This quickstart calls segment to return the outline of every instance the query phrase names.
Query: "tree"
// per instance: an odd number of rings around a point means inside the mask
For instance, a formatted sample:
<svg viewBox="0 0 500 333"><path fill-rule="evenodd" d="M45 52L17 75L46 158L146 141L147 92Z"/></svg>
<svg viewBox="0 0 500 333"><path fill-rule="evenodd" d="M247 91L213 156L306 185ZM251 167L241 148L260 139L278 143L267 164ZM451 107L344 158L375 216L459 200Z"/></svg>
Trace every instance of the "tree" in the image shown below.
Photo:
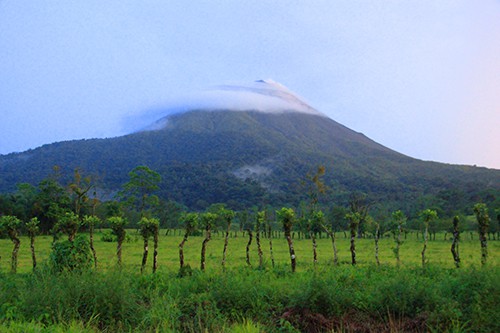
<svg viewBox="0 0 500 333"><path fill-rule="evenodd" d="M321 231L320 227L324 225L324 218L325 220L324 213L321 211L314 211L312 215L308 220L308 230L310 237L312 241L313 253L313 264L316 265L317 263L317 249L316 234L320 232Z"/></svg>
<svg viewBox="0 0 500 333"><path fill-rule="evenodd" d="M74 193L74 212L80 219L81 215L81 209L88 200L88 196L87 194L93 186L91 176L83 177L83 179L79 169L74 169L74 180L69 186L70 190Z"/></svg>
<svg viewBox="0 0 500 333"><path fill-rule="evenodd" d="M272 233L272 229L270 220L266 215L266 220L265 220L268 237L269 242L270 256L270 257L273 269L275 265L275 264L273 252Z"/></svg>
<svg viewBox="0 0 500 333"><path fill-rule="evenodd" d="M158 265L158 254L159 236L159 232L160 224L158 219L154 218L151 220L153 220L151 226L153 237L153 243L154 247L153 252L153 263L152 272L155 273L157 269Z"/></svg>
<svg viewBox="0 0 500 333"><path fill-rule="evenodd" d="M283 227L286 239L288 244L291 263L292 272L295 272L296 266L296 258L293 243L291 236L291 230L293 226L295 219L295 213L293 209L284 207L277 211L276 212L277 216Z"/></svg>
<svg viewBox="0 0 500 333"><path fill-rule="evenodd" d="M218 212L219 217L223 220L226 227L226 231L225 235L223 251L222 263L222 267L225 268L226 258L228 243L229 235L232 222L235 215L235 212L229 209L222 207Z"/></svg>
<svg viewBox="0 0 500 333"><path fill-rule="evenodd" d="M145 211L158 205L159 201L158 196L151 194L159 189L159 184L161 181L161 175L146 166L137 166L129 174L130 180L123 185L123 190L120 194L128 199L126 201L128 206L137 209L143 218Z"/></svg>
<svg viewBox="0 0 500 333"><path fill-rule="evenodd" d="M179 251L180 269L182 270L184 266L184 244L188 241L188 236L193 234L197 230L198 226L199 215L196 213L182 213L180 220L181 223L184 227L185 233L183 239L179 245Z"/></svg>
<svg viewBox="0 0 500 333"><path fill-rule="evenodd" d="M34 216L38 217L40 224L40 231L43 233L47 233L52 230L57 222L58 217L71 209L71 201L67 193L57 180L57 176L54 176L41 181L38 187L38 192L35 199L34 210Z"/></svg>
<svg viewBox="0 0 500 333"><path fill-rule="evenodd" d="M365 228L366 228L365 224L369 209L373 202L369 202L365 193L355 192L350 195L349 202L349 212L356 215L357 219L357 234L359 239L363 236Z"/></svg>
<svg viewBox="0 0 500 333"><path fill-rule="evenodd" d="M213 213L207 212L200 214L201 225L204 227L205 231L205 238L202 243L201 256L201 263L200 267L203 272L205 270L206 262L206 247L211 238L211 231L217 218L217 215Z"/></svg>
<svg viewBox="0 0 500 333"><path fill-rule="evenodd" d="M357 265L356 256L355 241L356 237L356 233L358 229L359 224L362 218L362 216L360 212L351 212L346 214L346 218L349 222L350 236L350 241L351 261L352 265Z"/></svg>
<svg viewBox="0 0 500 333"><path fill-rule="evenodd" d="M35 250L35 238L39 231L39 222L38 218L35 217L30 219L30 221L25 224L26 229L30 238L30 246L32 257L33 270L35 270L37 265L36 255Z"/></svg>
<svg viewBox="0 0 500 333"><path fill-rule="evenodd" d="M96 251L94 246L94 242L93 238L94 234L94 230L97 225L101 224L101 220L96 216L90 216L86 215L83 219L83 224L89 227L89 242L90 248L92 252L94 260L94 267L97 268L98 264Z"/></svg>
<svg viewBox="0 0 500 333"><path fill-rule="evenodd" d="M79 218L75 213L71 212L66 212L58 217L56 225L54 227L54 232L62 232L68 235L68 242L73 242L81 224Z"/></svg>
<svg viewBox="0 0 500 333"><path fill-rule="evenodd" d="M19 232L19 228L21 224L21 220L14 216L4 215L6 216L0 216L0 230L6 232L9 237L14 245L12 252L11 259L11 272L15 274L17 270L18 258L18 254L20 246Z"/></svg>
<svg viewBox="0 0 500 333"><path fill-rule="evenodd" d="M377 265L380 265L379 254L379 248L380 230L380 223L374 220L372 222L375 227L374 234L375 252L375 257Z"/></svg>
<svg viewBox="0 0 500 333"><path fill-rule="evenodd" d="M396 234L395 241L396 245L394 249L393 248L398 267L400 264L400 248L403 242L401 238L403 232L403 228L406 222L407 218L404 213L400 210L398 210L392 213L393 226L394 225L396 230Z"/></svg>
<svg viewBox="0 0 500 333"><path fill-rule="evenodd" d="M246 262L248 266L251 266L250 257L250 247L252 243L253 237L252 224L250 221L250 217L248 211L245 210L245 211L240 214L240 226L243 230L247 232L248 236L248 241L246 245Z"/></svg>
<svg viewBox="0 0 500 333"><path fill-rule="evenodd" d="M149 238L154 237L155 241L155 253L154 257L156 258L157 254L158 232L159 220L155 218L142 217L138 224L140 228L140 233L143 239L143 254L141 268L141 272L142 274L147 263L147 259L149 250ZM156 270L156 264L153 264L153 272L157 271ZM155 258L153 262L157 261Z"/></svg>
<svg viewBox="0 0 500 333"><path fill-rule="evenodd" d="M266 220L266 213L265 211L261 211L257 213L257 216L255 222L255 226L256 240L259 259L259 267L262 268L263 266L263 253L260 240L261 232L262 227Z"/></svg>
<svg viewBox="0 0 500 333"><path fill-rule="evenodd" d="M147 262L148 250L148 246L149 238L151 237L151 233L150 222L148 218L144 217L142 217L138 224L139 224L140 233L143 239L143 254L141 268L141 274L142 274Z"/></svg>
<svg viewBox="0 0 500 333"><path fill-rule="evenodd" d="M488 209L485 203L478 203L474 205L473 210L475 214L478 225L478 229L480 242L481 246L481 264L485 266L487 259L488 255L487 242L487 236L490 219L488 213Z"/></svg>
<svg viewBox="0 0 500 333"><path fill-rule="evenodd" d="M120 267L122 263L122 245L125 239L126 234L125 225L127 224L127 220L120 216L114 216L107 219L107 220L113 232L117 237L117 262Z"/></svg>
<svg viewBox="0 0 500 333"><path fill-rule="evenodd" d="M330 238L332 243L333 253L333 261L334 265L339 265L338 257L338 253L336 245L335 232L339 230L343 224L345 226L345 217L347 213L344 207L338 206L334 206L329 212L328 218L330 221L330 223L324 223L322 226L324 231L328 234Z"/></svg>
<svg viewBox="0 0 500 333"><path fill-rule="evenodd" d="M25 183L17 184L17 191L11 196L12 208L11 212L8 214L16 216L23 221L27 221L31 218L35 216L36 199L38 194L36 187L30 184ZM6 211L3 212L6 213Z"/></svg>
<svg viewBox="0 0 500 333"><path fill-rule="evenodd" d="M460 220L458 216L453 217L453 239L451 249L451 253L452 253L456 268L460 268L460 264L459 247L460 233L458 225Z"/></svg>
<svg viewBox="0 0 500 333"><path fill-rule="evenodd" d="M422 265L425 269L426 262L426 259L425 254L427 246L428 238L428 232L430 223L437 219L437 213L435 210L427 209L420 213L420 216L424 223L425 228L424 233L424 244L423 249L421 253L422 259Z"/></svg>

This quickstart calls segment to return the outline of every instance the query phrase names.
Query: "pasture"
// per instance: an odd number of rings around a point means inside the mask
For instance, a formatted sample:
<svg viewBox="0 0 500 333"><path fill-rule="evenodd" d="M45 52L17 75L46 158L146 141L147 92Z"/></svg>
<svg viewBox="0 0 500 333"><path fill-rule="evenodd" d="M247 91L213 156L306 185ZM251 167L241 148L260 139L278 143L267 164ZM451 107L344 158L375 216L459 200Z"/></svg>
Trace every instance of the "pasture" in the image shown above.
<svg viewBox="0 0 500 333"><path fill-rule="evenodd" d="M168 271L177 270L179 266L178 246L183 236L183 230L170 231L168 237L165 230L160 231L158 254L159 271ZM454 264L450 249L452 236L438 233L435 240L430 240L426 255L430 264L445 268L453 268ZM123 246L123 266L128 269L139 271L142 258L143 242L136 229L127 229L127 240ZM233 231L229 240L226 267L246 267L246 246L249 238L245 232ZM401 266L414 267L421 265L422 238L417 239L416 233L409 233L400 248ZM463 233L459 248L462 266L480 266L480 245L477 234ZM103 233L108 234L109 230L103 229L95 233L94 240L100 269L113 268L116 264L116 242L105 242L101 240ZM310 239L299 238L297 233L293 239L298 263L297 270L309 270L313 265L312 243ZM213 233L207 249L207 269L220 270L224 240L224 232ZM374 255L374 240L370 238L356 239L356 247L358 266L372 265L376 263ZM204 237L200 236L190 236L184 248L186 264L199 269L201 245ZM333 262L333 252L331 240L323 233L321 238L317 238L318 246L318 266L331 266ZM393 250L395 243L392 237L387 236L379 240L379 256L381 265L397 265ZM280 266L289 264L288 246L282 232L278 238L272 238L273 252L275 263ZM21 237L18 272L25 273L32 271L29 241L28 237ZM350 245L350 239L345 237L344 232L336 232L336 243L340 264L349 264L351 260ZM47 259L51 250L52 236L37 236L35 244L37 259L41 264ZM12 242L8 239L0 239L0 270L8 272L10 265L10 254L12 250ZM500 241L492 240L488 243L488 265L500 266ZM271 268L269 239L261 235L261 246L263 251L264 267ZM251 246L250 258L252 266L257 267L259 263L255 234ZM152 247L150 243L149 260L152 259Z"/></svg>

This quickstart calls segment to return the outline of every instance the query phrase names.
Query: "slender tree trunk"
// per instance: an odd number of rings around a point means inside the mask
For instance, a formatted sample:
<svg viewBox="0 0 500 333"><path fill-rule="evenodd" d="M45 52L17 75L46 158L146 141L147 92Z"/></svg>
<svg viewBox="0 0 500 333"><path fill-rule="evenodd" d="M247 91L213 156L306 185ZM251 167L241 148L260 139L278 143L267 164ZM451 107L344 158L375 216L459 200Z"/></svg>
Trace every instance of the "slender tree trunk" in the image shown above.
<svg viewBox="0 0 500 333"><path fill-rule="evenodd" d="M428 228L426 225L424 233L424 244L423 249L421 253L422 259L422 265L424 269L426 264L425 254L427 246L428 238Z"/></svg>
<svg viewBox="0 0 500 333"><path fill-rule="evenodd" d="M251 230L248 230L248 234L249 238L246 248L246 262L248 266L251 266L250 257L250 247L252 242L253 236L253 234Z"/></svg>
<svg viewBox="0 0 500 333"><path fill-rule="evenodd" d="M183 249L184 245L186 242L188 238L188 232L186 232L183 239L179 245L179 252L180 268L181 270L184 266L184 253Z"/></svg>
<svg viewBox="0 0 500 333"><path fill-rule="evenodd" d="M227 229L225 236L225 238L223 250L222 267L225 268L226 258L228 243L229 236L230 230L230 224L228 224Z"/></svg>
<svg viewBox="0 0 500 333"><path fill-rule="evenodd" d="M312 241L313 253L313 264L315 268L316 266L318 261L317 258L317 246L316 237L314 233L312 232L311 231L310 236Z"/></svg>
<svg viewBox="0 0 500 333"><path fill-rule="evenodd" d="M460 266L459 247L459 240L460 234L458 229L458 225L454 225L453 235L453 239L452 243L451 250L455 264L456 268L459 268Z"/></svg>
<svg viewBox="0 0 500 333"><path fill-rule="evenodd" d="M396 251L395 251L397 263L398 267L400 264L400 253L401 239L402 231L402 227L399 223L398 228L398 233L396 243Z"/></svg>
<svg viewBox="0 0 500 333"><path fill-rule="evenodd" d="M356 265L357 264L356 259L355 241L356 239L356 229L355 227L351 227L351 231L350 232L351 236L350 243L350 249L351 253L352 265Z"/></svg>
<svg viewBox="0 0 500 333"><path fill-rule="evenodd" d="M32 258L33 270L35 270L37 265L37 263L35 251L35 236L36 235L32 234L30 236L30 245Z"/></svg>
<svg viewBox="0 0 500 333"><path fill-rule="evenodd" d="M256 234L256 242L258 251L259 261L259 267L262 267L263 265L263 254L260 241L260 231L257 231Z"/></svg>
<svg viewBox="0 0 500 333"><path fill-rule="evenodd" d="M11 239L14 244L13 251L12 250L11 267L11 271L12 273L16 273L17 269L18 259L18 254L20 246L20 242L19 238L15 237Z"/></svg>
<svg viewBox="0 0 500 333"><path fill-rule="evenodd" d="M117 261L119 266L121 266L122 262L122 244L124 240L124 238L123 236L119 236L118 238L117 247Z"/></svg>
<svg viewBox="0 0 500 333"><path fill-rule="evenodd" d="M93 239L94 233L94 227L95 226L91 225L89 227L89 244L93 255L94 261L94 266L96 270L98 266L98 264L97 257Z"/></svg>
<svg viewBox="0 0 500 333"><path fill-rule="evenodd" d="M268 235L270 251L270 256L273 269L275 265L273 251L272 239L272 235L270 226L269 225L269 230Z"/></svg>
<svg viewBox="0 0 500 333"><path fill-rule="evenodd" d="M480 239L481 249L481 264L484 266L486 264L488 255L487 242L486 231L486 227L480 226L479 239Z"/></svg>
<svg viewBox="0 0 500 333"><path fill-rule="evenodd" d="M153 265L152 269L153 273L155 273L157 269L158 265L158 254L159 232L158 228L156 228L153 234L154 249L153 254Z"/></svg>
<svg viewBox="0 0 500 333"><path fill-rule="evenodd" d="M145 236L144 241L143 254L141 268L141 274L142 274L144 270L147 263L148 251L148 245L149 241L147 236L147 239Z"/></svg>
<svg viewBox="0 0 500 333"><path fill-rule="evenodd" d="M333 259L334 265L338 265L338 254L336 246L335 237L335 232L331 230L330 230L325 226L322 227L330 238L332 243L333 253Z"/></svg>
<svg viewBox="0 0 500 333"><path fill-rule="evenodd" d="M293 243L291 236L290 231L285 231L285 237L287 241L289 249L289 253L290 255L292 272L295 272L296 268L296 258Z"/></svg>
<svg viewBox="0 0 500 333"><path fill-rule="evenodd" d="M201 254L201 270L203 271L205 270L206 260L206 247L211 238L211 231L210 227L207 227L206 230L206 236L204 240L203 239Z"/></svg>
<svg viewBox="0 0 500 333"><path fill-rule="evenodd" d="M338 257L338 253L335 240L335 232L333 231L328 233L330 237L332 242L333 254L334 265L338 265L339 263Z"/></svg>

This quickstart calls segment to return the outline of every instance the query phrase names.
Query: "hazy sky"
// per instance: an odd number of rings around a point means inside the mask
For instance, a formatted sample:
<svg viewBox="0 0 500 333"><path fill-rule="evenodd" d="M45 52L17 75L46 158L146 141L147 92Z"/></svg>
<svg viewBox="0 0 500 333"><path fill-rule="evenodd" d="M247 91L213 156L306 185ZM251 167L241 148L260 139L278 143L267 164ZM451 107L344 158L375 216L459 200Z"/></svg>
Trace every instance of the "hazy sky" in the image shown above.
<svg viewBox="0 0 500 333"><path fill-rule="evenodd" d="M36 0L0 0L0 154L24 150L56 141L95 137L106 137L124 134L126 120L146 111L162 108L178 96L233 81L244 82L270 78L281 83L305 99L309 104L339 122L392 149L413 157L449 163L474 164L500 169L500 0L410 0L376 1L370 0L318 1L214 1Z"/></svg>

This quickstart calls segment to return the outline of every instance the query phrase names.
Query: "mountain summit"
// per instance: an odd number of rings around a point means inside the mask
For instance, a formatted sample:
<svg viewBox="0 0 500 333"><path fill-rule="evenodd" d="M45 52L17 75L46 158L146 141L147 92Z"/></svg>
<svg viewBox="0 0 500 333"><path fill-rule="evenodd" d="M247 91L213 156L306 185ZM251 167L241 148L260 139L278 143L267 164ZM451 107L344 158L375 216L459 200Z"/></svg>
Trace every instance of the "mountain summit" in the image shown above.
<svg viewBox="0 0 500 333"><path fill-rule="evenodd" d="M235 83L216 86L196 93L192 93L186 96L179 101L171 102L173 104L161 110L156 110L148 115L144 115L147 119L151 119L151 124L140 129L142 130L157 130L163 128L167 122L169 116L194 110L205 111L221 110L240 111L250 111L279 114L280 113L301 113L327 117L326 115L317 110L312 107L296 94L283 85L271 79L259 80L250 83Z"/></svg>
<svg viewBox="0 0 500 333"><path fill-rule="evenodd" d="M248 84L223 85L204 91L174 108L166 108L154 114L158 121L150 129L115 138L71 141L55 143L22 153L0 156L0 192L13 191L17 183L27 182L36 185L49 174L54 165L61 166L62 181L70 182L74 168L80 168L84 173L98 175L100 192L114 195L128 179L128 172L138 165L146 165L162 175L160 196L183 204L192 209L203 209L214 203L225 203L231 208L240 209L267 204L277 205L297 205L306 198L305 180L308 173L315 172L318 165L325 165L327 172L323 180L331 190L325 196L330 203L345 204L352 192L362 192L391 210L402 209L411 214L423 208L438 206L442 213L450 215L481 200L487 202L495 199L500 191L500 170L452 165L417 160L394 151L336 122L310 106L287 88L271 80L261 80Z"/></svg>

